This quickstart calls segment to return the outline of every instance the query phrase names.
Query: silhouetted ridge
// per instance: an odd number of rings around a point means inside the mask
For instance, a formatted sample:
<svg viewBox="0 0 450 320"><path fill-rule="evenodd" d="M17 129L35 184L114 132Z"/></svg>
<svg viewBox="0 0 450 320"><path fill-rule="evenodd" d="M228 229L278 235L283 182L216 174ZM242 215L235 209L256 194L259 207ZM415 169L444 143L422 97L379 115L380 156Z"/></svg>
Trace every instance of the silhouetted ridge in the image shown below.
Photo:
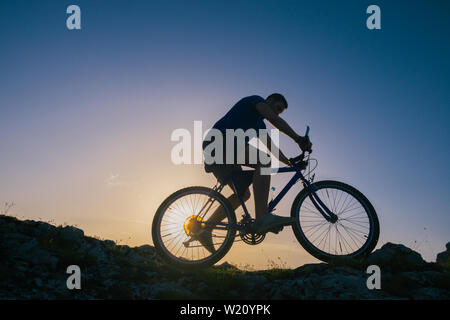
<svg viewBox="0 0 450 320"><path fill-rule="evenodd" d="M450 275L449 242L446 251L438 254L437 263L426 263L420 254L400 244L387 243L381 248L375 251L364 261L338 259L329 264L321 263L304 265L293 270L275 269L260 271L245 271L227 263L204 270L193 272L177 271L167 267L157 256L152 246L131 247L124 245L116 245L114 241L85 236L83 230L70 226L55 226L47 223L28 220L22 221L10 216L0 215L0 299L105 299L109 298L136 299L450 299ZM66 270L69 265L78 265L81 269L81 290L68 290L66 286L67 275ZM381 268L381 290L369 290L365 284L369 275L366 271L367 266L376 264Z"/></svg>

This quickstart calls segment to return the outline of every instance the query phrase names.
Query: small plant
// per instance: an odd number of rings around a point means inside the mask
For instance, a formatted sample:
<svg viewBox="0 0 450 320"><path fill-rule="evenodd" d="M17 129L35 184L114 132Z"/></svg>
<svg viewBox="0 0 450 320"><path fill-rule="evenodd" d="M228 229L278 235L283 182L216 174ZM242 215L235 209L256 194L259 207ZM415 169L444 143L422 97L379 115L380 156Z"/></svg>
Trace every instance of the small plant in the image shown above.
<svg viewBox="0 0 450 320"><path fill-rule="evenodd" d="M237 267L238 267L238 269L246 271L256 271L256 269L254 265L252 264L245 263L244 265L244 263L240 263Z"/></svg>
<svg viewBox="0 0 450 320"><path fill-rule="evenodd" d="M15 203L14 202L8 203L10 202L5 202L3 207L0 212L0 214L4 215L8 215L9 212L14 205L15 207Z"/></svg>
<svg viewBox="0 0 450 320"><path fill-rule="evenodd" d="M293 275L293 271L288 267L286 262L282 261L280 257L277 257L277 261L275 260L268 259L268 263L267 264L268 268L267 270L263 270L262 269L261 274L265 276L270 280L274 280L285 279L291 278Z"/></svg>
<svg viewBox="0 0 450 320"><path fill-rule="evenodd" d="M278 256L277 259L278 261L273 260L269 259L268 260L268 264L267 262L268 269L288 269L287 263L284 261Z"/></svg>

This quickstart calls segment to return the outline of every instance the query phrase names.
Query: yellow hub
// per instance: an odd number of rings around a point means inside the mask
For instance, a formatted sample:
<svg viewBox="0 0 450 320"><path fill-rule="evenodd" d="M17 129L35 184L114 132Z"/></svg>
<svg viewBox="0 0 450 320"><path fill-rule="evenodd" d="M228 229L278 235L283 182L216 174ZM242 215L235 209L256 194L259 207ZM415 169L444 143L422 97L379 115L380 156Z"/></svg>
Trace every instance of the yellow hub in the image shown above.
<svg viewBox="0 0 450 320"><path fill-rule="evenodd" d="M192 215L185 220L184 225L184 230L186 234L186 235L191 236L199 232L205 225L203 218L200 217L196 215Z"/></svg>

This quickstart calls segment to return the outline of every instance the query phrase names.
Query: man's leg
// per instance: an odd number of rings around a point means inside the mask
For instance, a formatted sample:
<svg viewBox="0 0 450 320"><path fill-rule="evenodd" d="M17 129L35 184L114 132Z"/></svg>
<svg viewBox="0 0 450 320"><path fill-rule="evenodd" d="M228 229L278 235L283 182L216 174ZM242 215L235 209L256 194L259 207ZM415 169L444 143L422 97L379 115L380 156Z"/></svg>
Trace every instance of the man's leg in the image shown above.
<svg viewBox="0 0 450 320"><path fill-rule="evenodd" d="M226 213L223 207L219 206L212 214L207 220L209 222L219 222L226 218ZM233 209L236 210L241 204L241 203L236 193L233 191L233 194L227 198L230 203L231 204ZM250 197L250 191L251 190L247 189L244 194L242 199L245 203ZM233 190L231 183L227 185Z"/></svg>
<svg viewBox="0 0 450 320"><path fill-rule="evenodd" d="M235 177L242 174L242 169L240 165L224 165L222 166L216 166L213 172L214 176L220 181L222 181L229 178L230 173ZM225 209L220 205L211 215L210 217L206 216L206 220L210 222L219 222L226 218L226 214ZM234 211L241 205L241 203L231 181L230 180L227 184L233 192L233 194L227 198L231 205ZM243 201L246 202L250 197L250 192L248 186L242 196ZM251 184L249 180L247 185ZM244 187L240 187L241 189Z"/></svg>
<svg viewBox="0 0 450 320"><path fill-rule="evenodd" d="M253 177L253 186L255 206L255 219L261 218L265 214L268 212L268 201L270 186L270 180L271 176L267 174L262 174L262 169L271 167L270 156L264 152L250 145L246 145L245 153L246 165L254 168L255 170Z"/></svg>
<svg viewBox="0 0 450 320"><path fill-rule="evenodd" d="M215 252L216 250L213 243L212 234L213 229L207 227L199 236L198 238L201 244L211 253ZM211 222L220 222L227 217L226 213L223 206L219 206L212 214L210 217L207 217L206 221ZM235 211L241 204L239 199L236 193L233 193L228 199ZM250 197L250 190L247 188L242 198L245 203ZM229 184L230 188L233 189L231 184Z"/></svg>
<svg viewBox="0 0 450 320"><path fill-rule="evenodd" d="M262 166L258 165L255 170L253 178L253 186L255 206L255 215L256 219L260 218L268 212L268 201L270 186L270 181L271 175L262 175L261 172Z"/></svg>
<svg viewBox="0 0 450 320"><path fill-rule="evenodd" d="M268 201L270 186L270 174L264 174L263 170L267 172L271 165L269 156L261 151L258 155L258 162L254 169L256 169L253 178L253 186L255 202L255 223L253 226L253 232L258 233L265 233L270 231L276 233L282 230L284 226L293 223L293 218L278 216L268 212ZM252 146L247 146L249 147L247 152L255 152L251 150Z"/></svg>

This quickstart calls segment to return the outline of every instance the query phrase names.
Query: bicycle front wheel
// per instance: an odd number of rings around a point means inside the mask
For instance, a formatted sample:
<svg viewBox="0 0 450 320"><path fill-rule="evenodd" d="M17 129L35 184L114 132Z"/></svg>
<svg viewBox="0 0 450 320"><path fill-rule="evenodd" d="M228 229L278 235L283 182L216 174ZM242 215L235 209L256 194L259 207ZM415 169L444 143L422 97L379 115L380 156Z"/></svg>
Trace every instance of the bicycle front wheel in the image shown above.
<svg viewBox="0 0 450 320"><path fill-rule="evenodd" d="M327 221L315 206L308 195L309 191L305 188L296 196L291 209L291 216L297 220L293 225L294 234L305 250L320 260L327 262L339 257L347 257L360 258L369 254L376 246L379 235L379 222L374 208L367 198L355 188L342 182L328 180L314 183L312 185L316 193L323 203L334 213L338 216L338 220L334 223Z"/></svg>
<svg viewBox="0 0 450 320"><path fill-rule="evenodd" d="M236 230L227 226L212 226L206 223L211 215L217 210L221 210L224 218L220 222L229 225L237 224L234 211L226 198L215 190L204 187L197 186L182 189L169 196L159 207L153 220L152 229L152 236L156 251L166 261L173 266L185 269L191 269L207 267L219 261L230 249L234 241ZM209 232L211 241L209 247L213 246L215 250L208 251L196 236L205 231Z"/></svg>

